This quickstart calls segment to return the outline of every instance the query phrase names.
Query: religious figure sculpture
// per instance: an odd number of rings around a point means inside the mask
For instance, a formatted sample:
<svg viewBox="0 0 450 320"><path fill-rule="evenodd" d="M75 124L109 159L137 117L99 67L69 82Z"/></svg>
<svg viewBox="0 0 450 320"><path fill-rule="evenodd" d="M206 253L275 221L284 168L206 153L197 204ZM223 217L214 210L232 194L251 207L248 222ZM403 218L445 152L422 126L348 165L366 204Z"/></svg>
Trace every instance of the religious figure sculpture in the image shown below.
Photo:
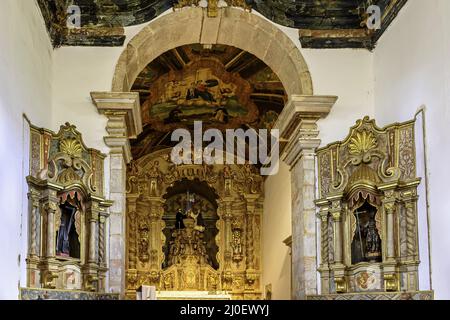
<svg viewBox="0 0 450 320"><path fill-rule="evenodd" d="M356 264L365 261L365 257L366 247L364 242L363 241L366 237L366 232L365 234L366 229L363 225L359 224L357 224L355 233L353 238L351 250L352 260L352 264Z"/></svg>
<svg viewBox="0 0 450 320"><path fill-rule="evenodd" d="M369 221L368 229L367 227L366 244L367 260L371 262L381 262L382 257L381 256L381 239L378 232L376 225L376 223L374 219L373 219Z"/></svg>
<svg viewBox="0 0 450 320"><path fill-rule="evenodd" d="M73 237L75 230L73 230L75 221L75 215L77 211L77 207L67 201L60 205L61 217L60 226L58 231L57 242L56 255L61 256L79 258L79 247L77 251L77 249L73 239L71 240L71 236Z"/></svg>
<svg viewBox="0 0 450 320"><path fill-rule="evenodd" d="M357 221L355 233L353 238L351 251L352 257L352 263L355 264L362 262L381 262L381 241L376 224L375 217L377 213L375 208L366 202L364 205L355 212L356 221Z"/></svg>
<svg viewBox="0 0 450 320"><path fill-rule="evenodd" d="M185 227L183 220L187 217L185 213L184 214L180 208L179 208L176 214L176 225L175 223L176 229L184 229Z"/></svg>
<svg viewBox="0 0 450 320"><path fill-rule="evenodd" d="M179 265L187 261L196 261L201 264L208 264L210 263L207 250L206 249L206 243L204 240L204 235L205 227L201 211L193 209L193 205L195 201L195 195L191 194L188 192L186 197L187 199L187 204L184 212L180 207L177 211L176 215L175 228L172 234L172 239L169 245L169 254L168 259L169 265Z"/></svg>
<svg viewBox="0 0 450 320"><path fill-rule="evenodd" d="M196 230L200 232L204 232L205 230L203 219L201 212L198 210L196 214L195 211L191 209L191 210L188 211L187 215L193 219L194 221L194 230Z"/></svg>

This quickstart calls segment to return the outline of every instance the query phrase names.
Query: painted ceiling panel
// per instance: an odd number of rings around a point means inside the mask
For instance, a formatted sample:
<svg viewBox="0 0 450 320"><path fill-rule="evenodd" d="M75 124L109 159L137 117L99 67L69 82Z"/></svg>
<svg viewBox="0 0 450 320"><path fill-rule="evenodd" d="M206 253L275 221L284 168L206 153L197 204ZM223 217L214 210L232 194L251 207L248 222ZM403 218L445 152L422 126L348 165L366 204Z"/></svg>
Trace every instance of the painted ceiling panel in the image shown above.
<svg viewBox="0 0 450 320"><path fill-rule="evenodd" d="M408 0L246 0L246 3L269 19L279 24L299 29L299 36L303 47L316 48L362 48L373 49L377 41ZM115 46L122 46L125 39L123 27L141 24L151 21L163 12L178 4L178 0L37 0L41 9L54 45ZM366 10L372 4L379 5L382 15L382 25L381 29L374 31L368 29L364 23L367 19ZM67 10L70 5L77 5L81 10L81 29L67 29Z"/></svg>
<svg viewBox="0 0 450 320"><path fill-rule="evenodd" d="M174 142L170 141L170 132L179 128L193 130L194 121L202 121L203 129L215 128L221 130L240 128L271 129L287 101L287 96L282 83L273 71L260 60L251 54L234 47L219 45L212 46L188 45L171 50L163 54L144 68L135 81L131 91L139 93L141 101L141 116L144 126L144 131L132 144L133 157L138 158L150 152L173 146Z"/></svg>

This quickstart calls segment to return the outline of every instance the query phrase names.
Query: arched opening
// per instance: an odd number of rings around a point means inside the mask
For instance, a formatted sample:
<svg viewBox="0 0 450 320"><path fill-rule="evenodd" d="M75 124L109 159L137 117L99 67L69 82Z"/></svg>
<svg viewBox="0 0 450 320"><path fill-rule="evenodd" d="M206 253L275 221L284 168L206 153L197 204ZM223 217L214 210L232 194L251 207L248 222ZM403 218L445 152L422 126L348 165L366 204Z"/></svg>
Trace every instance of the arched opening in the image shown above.
<svg viewBox="0 0 450 320"><path fill-rule="evenodd" d="M252 54L265 63L275 72L285 86L288 96L295 95L313 95L313 90L311 77L306 63L295 43L283 32L270 22L259 16L233 7L221 8L217 17L213 18L208 17L205 9L189 7L181 9L163 16L153 21L131 40L120 57L115 70L112 86L112 92L129 92L139 74L147 65L166 52L181 46L199 43L206 45L212 45L216 44L237 47Z"/></svg>

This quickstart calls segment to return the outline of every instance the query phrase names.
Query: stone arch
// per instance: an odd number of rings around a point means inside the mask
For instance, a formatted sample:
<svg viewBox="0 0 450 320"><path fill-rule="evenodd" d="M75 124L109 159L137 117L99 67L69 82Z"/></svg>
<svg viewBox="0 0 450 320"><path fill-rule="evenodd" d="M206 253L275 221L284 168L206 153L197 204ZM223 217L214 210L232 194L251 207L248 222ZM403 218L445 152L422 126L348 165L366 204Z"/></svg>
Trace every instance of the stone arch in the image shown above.
<svg viewBox="0 0 450 320"><path fill-rule="evenodd" d="M293 95L313 95L313 90L311 77L306 63L298 48L290 38L272 23L262 17L243 10L231 7L223 8L219 11L218 17L212 18L207 17L206 9L190 7L178 10L163 16L152 22L137 34L129 43L119 59L115 70L112 87L112 92L128 92L140 72L152 61L165 52L177 47L196 43L207 44L222 44L236 47L251 53L264 62L277 74L284 86L289 97Z"/></svg>

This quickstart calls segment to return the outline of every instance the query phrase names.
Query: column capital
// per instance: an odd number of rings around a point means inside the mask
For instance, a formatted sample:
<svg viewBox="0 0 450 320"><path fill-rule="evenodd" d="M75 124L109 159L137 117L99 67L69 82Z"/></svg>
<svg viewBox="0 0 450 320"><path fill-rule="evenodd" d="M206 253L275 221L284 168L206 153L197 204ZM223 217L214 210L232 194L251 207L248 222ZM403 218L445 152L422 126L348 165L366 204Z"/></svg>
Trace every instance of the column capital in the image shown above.
<svg viewBox="0 0 450 320"><path fill-rule="evenodd" d="M298 95L293 95L290 99L280 115L275 126L280 132L280 151L288 165L293 166L301 156L315 154L315 149L319 147L321 142L318 138L319 132L317 125L318 120L326 117L337 100L337 96L320 96Z"/></svg>
<svg viewBox="0 0 450 320"><path fill-rule="evenodd" d="M127 132L127 138L134 139L143 131L142 123L140 105L139 94L131 92L91 92L91 97L93 102L97 108L98 112L105 115L110 119L116 116L123 116L126 124Z"/></svg>
<svg viewBox="0 0 450 320"><path fill-rule="evenodd" d="M114 92L92 92L91 97L99 113L104 115L108 118L107 129L108 135L104 139L106 145L111 148L111 153L122 153L127 164L132 159L129 139L135 139L143 131L139 97L138 93L124 92L126 93Z"/></svg>
<svg viewBox="0 0 450 320"><path fill-rule="evenodd" d="M290 98L282 112L278 118L275 128L280 129L280 138L289 140L293 136L301 121L305 121L308 120L315 123L320 119L325 118L330 112L332 107L338 99L336 96L298 95L292 95Z"/></svg>

